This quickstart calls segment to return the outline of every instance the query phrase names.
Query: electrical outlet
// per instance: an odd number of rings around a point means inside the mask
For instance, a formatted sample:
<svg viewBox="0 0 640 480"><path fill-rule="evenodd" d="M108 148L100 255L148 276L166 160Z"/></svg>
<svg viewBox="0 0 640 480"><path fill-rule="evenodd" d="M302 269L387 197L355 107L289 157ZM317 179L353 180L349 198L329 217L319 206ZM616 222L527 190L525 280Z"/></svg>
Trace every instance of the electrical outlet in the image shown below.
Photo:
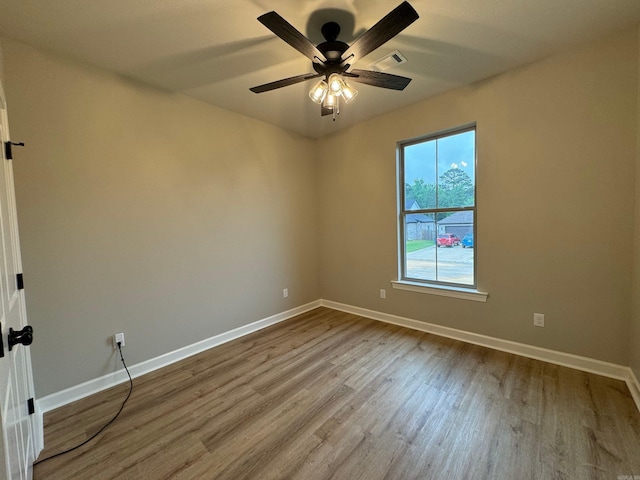
<svg viewBox="0 0 640 480"><path fill-rule="evenodd" d="M534 327L535 326L540 327L544 327L544 314L538 313L534 313L533 318Z"/></svg>
<svg viewBox="0 0 640 480"><path fill-rule="evenodd" d="M123 347L125 346L125 340L124 333L118 333L113 336L113 341L114 349L118 349L118 343L120 343L120 346Z"/></svg>
<svg viewBox="0 0 640 480"><path fill-rule="evenodd" d="M386 299L386 290L384 289L380 289L380 298L382 299Z"/></svg>
<svg viewBox="0 0 640 480"><path fill-rule="evenodd" d="M284 288L283 291L283 298L287 298L288 296L288 288Z"/></svg>

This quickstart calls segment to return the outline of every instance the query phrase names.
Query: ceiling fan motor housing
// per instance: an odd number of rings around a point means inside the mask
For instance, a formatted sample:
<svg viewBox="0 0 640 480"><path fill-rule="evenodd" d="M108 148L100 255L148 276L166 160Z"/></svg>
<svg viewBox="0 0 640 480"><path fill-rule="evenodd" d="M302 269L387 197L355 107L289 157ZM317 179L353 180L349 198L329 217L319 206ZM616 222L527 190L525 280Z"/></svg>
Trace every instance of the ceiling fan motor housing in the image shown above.
<svg viewBox="0 0 640 480"><path fill-rule="evenodd" d="M342 55L349 47L349 45L336 39L340 32L340 27L338 23L334 22L327 22L322 26L321 31L326 41L319 44L317 48L325 57L327 61L324 64L312 62L314 70L319 73L325 73L329 75L332 73L341 73L346 69L339 66L342 61Z"/></svg>

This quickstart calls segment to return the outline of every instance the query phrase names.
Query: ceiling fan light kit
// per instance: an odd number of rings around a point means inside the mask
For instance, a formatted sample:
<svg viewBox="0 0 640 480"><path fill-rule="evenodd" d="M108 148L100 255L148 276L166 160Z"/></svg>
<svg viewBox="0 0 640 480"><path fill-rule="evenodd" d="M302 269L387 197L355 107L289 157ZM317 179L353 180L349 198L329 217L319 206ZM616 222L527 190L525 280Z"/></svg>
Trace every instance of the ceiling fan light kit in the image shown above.
<svg viewBox="0 0 640 480"><path fill-rule="evenodd" d="M321 80L309 91L309 96L312 101L323 106L324 110L331 110L333 114L333 118L335 121L335 115L339 113L339 108L340 98L342 98L345 104L349 103L357 96L358 91L347 83L340 75L334 73L329 76L328 81Z"/></svg>
<svg viewBox="0 0 640 480"><path fill-rule="evenodd" d="M310 99L321 106L321 116L331 115L334 121L339 111L340 99L349 104L359 93L347 82L347 78L351 81L394 90L403 90L412 79L378 71L351 69L352 65L391 39L420 17L407 1L402 3L354 41L351 46L337 39L341 27L335 22L325 23L320 30L326 41L316 46L283 18L274 11L261 15L258 20L280 38L311 60L314 73L305 74L280 80L251 88L254 93L261 93L306 81L314 78L323 77L309 92Z"/></svg>

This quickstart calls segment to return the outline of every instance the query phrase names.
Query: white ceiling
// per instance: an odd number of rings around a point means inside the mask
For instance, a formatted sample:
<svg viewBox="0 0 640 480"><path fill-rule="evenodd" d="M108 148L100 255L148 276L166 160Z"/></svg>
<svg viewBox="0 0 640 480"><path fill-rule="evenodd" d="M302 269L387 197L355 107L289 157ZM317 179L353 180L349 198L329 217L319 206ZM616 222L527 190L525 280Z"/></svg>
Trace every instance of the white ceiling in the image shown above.
<svg viewBox="0 0 640 480"><path fill-rule="evenodd" d="M414 103L438 93L483 79L544 57L563 49L640 23L640 0L409 0L421 17L396 37L357 63L355 68L363 68L398 48L409 61L386 72L413 78L407 89L401 92L357 84L360 96L342 110L337 120L320 116L319 107L308 99L309 82L259 94L250 93L249 87L313 71L309 60L277 37L257 21L257 17L273 9L316 44L321 42L320 27L326 21L337 21L343 27L339 39L349 43L399 4L400 0L2 0L0 34L38 47L74 58L172 92L177 92L313 137L318 137L391 110Z"/></svg>

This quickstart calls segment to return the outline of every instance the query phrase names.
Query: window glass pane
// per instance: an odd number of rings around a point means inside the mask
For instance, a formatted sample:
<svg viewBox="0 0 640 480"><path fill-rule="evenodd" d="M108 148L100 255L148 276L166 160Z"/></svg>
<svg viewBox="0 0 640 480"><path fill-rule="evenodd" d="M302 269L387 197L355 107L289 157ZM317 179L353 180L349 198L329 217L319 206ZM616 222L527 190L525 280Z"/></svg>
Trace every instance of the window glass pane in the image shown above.
<svg viewBox="0 0 640 480"><path fill-rule="evenodd" d="M437 222L436 227L438 234L436 239L437 249L436 268L437 272L436 281L443 282L470 285L474 284L474 243L473 211L460 211L448 214L445 218Z"/></svg>
<svg viewBox="0 0 640 480"><path fill-rule="evenodd" d="M434 281L466 285L474 285L474 254L473 211L460 211L451 213L439 222L434 222L434 215L414 214L407 214L405 218L405 266L406 278L420 280ZM420 222L418 217L422 217L429 221Z"/></svg>
<svg viewBox="0 0 640 480"><path fill-rule="evenodd" d="M440 138L437 142L438 188L438 208L449 208L474 206L475 191L474 187L475 181L475 131L471 131Z"/></svg>
<svg viewBox="0 0 640 480"><path fill-rule="evenodd" d="M436 224L433 214L407 214L405 217L405 231L404 235L405 243L405 268L406 276L411 278L418 279L436 281L435 256Z"/></svg>
<svg viewBox="0 0 640 480"><path fill-rule="evenodd" d="M434 140L404 147L404 154L405 207L406 210L411 210L436 208L436 140Z"/></svg>

